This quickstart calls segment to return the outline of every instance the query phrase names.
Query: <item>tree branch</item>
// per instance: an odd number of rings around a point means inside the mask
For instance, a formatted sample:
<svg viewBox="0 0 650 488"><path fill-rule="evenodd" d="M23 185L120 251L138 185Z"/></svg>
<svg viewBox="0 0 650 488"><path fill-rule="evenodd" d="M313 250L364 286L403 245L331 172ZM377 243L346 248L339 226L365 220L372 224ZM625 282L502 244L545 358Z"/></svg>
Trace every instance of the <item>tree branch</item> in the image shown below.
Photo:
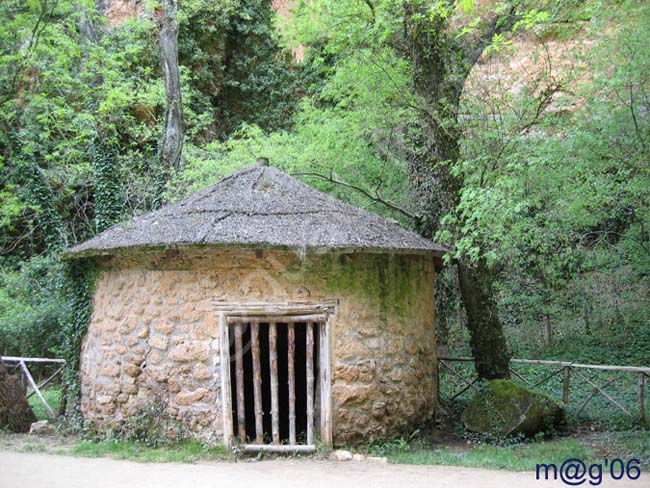
<svg viewBox="0 0 650 488"><path fill-rule="evenodd" d="M292 173L292 176L297 176L317 178L321 180L336 184L345 187L352 189L362 194L374 202L383 204L389 208L396 211L409 218L416 221L419 219L419 216L410 212L392 201L384 198L380 195L378 186L375 188L373 193L359 186L337 179L331 174L328 176L312 172L305 172L301 173Z"/></svg>

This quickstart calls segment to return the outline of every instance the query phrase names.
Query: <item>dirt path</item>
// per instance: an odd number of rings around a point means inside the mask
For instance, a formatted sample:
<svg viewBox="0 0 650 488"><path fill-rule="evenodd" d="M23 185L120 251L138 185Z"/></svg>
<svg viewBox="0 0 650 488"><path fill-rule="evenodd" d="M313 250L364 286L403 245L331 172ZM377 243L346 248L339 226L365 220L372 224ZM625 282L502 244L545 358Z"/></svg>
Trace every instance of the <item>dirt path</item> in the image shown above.
<svg viewBox="0 0 650 488"><path fill-rule="evenodd" d="M534 473L518 473L459 467L394 465L371 462L336 463L332 462L288 459L260 462L180 464L145 464L101 458L93 459L33 453L6 452L0 452L0 487L42 488L127 488L201 488L205 487L248 488L290 488L343 487L364 488L374 487L391 488L474 487L497 488L534 488L567 486L558 481L536 481ZM618 488L642 488L650 486L650 477L644 475L641 479L620 481L603 480L602 486L614 486ZM582 486L590 486L587 480Z"/></svg>

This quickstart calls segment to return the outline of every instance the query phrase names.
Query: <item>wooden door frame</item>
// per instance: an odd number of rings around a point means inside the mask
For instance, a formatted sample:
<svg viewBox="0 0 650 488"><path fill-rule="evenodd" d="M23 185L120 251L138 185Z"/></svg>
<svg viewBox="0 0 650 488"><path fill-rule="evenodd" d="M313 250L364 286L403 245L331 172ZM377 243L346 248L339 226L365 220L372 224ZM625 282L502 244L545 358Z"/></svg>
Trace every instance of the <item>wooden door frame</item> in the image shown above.
<svg viewBox="0 0 650 488"><path fill-rule="evenodd" d="M223 420L223 443L228 449L232 448L234 436L230 373L230 351L229 318L234 317L260 316L268 317L270 321L282 322L282 318L286 318L299 315L307 321L311 315L322 324L319 328L319 377L320 423L320 441L327 446L332 446L333 419L331 386L332 387L331 343L333 322L338 303L337 299L318 303L298 302L255 302L251 303L231 302L215 302L214 306L219 326L222 422Z"/></svg>

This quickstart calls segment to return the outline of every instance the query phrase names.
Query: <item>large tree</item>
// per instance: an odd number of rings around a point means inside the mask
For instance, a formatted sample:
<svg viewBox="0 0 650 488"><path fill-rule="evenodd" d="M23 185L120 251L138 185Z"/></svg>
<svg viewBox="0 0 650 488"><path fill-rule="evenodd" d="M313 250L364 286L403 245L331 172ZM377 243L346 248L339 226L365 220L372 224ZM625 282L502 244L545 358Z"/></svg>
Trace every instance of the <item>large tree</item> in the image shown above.
<svg viewBox="0 0 650 488"><path fill-rule="evenodd" d="M419 125L418 149L411 163L411 178L420 213L420 232L431 237L439 231L444 217L455 214L460 201L463 184L462 173L454 171L454 166L462 157L461 151L462 131L459 116L464 87L472 69L486 48L493 42L495 35L511 29L518 17L518 5L502 6L499 12L476 17L465 33L461 33L458 26L451 22L458 14L460 2L452 1L407 0L404 4L404 55L410 59L412 66L413 87L418 105ZM478 376L485 379L509 378L509 358L506 341L499 318L493 285L495 277L482 256L472 260L462 255L457 263L461 299L467 316L467 324L471 338L471 347Z"/></svg>

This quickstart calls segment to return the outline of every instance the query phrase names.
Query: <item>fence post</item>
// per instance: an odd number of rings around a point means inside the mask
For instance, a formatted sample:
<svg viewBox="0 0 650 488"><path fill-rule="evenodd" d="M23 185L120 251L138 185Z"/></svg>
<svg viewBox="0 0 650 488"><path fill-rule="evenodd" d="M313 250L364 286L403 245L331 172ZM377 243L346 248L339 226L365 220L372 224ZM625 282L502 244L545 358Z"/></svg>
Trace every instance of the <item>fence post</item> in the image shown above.
<svg viewBox="0 0 650 488"><path fill-rule="evenodd" d="M641 423L645 423L645 419L644 396L644 391L645 373L640 371L638 379L638 406L640 418Z"/></svg>
<svg viewBox="0 0 650 488"><path fill-rule="evenodd" d="M571 367L568 365L564 365L563 368L563 403L568 406L569 400L569 392L570 384L569 386L570 378L570 371Z"/></svg>
<svg viewBox="0 0 650 488"><path fill-rule="evenodd" d="M440 364L442 360L438 358L436 358L436 366L437 384L436 388L437 400L437 404L435 404L439 407L441 403L441 395L440 391L441 381L440 382L441 376L440 372L441 368L441 364Z"/></svg>

